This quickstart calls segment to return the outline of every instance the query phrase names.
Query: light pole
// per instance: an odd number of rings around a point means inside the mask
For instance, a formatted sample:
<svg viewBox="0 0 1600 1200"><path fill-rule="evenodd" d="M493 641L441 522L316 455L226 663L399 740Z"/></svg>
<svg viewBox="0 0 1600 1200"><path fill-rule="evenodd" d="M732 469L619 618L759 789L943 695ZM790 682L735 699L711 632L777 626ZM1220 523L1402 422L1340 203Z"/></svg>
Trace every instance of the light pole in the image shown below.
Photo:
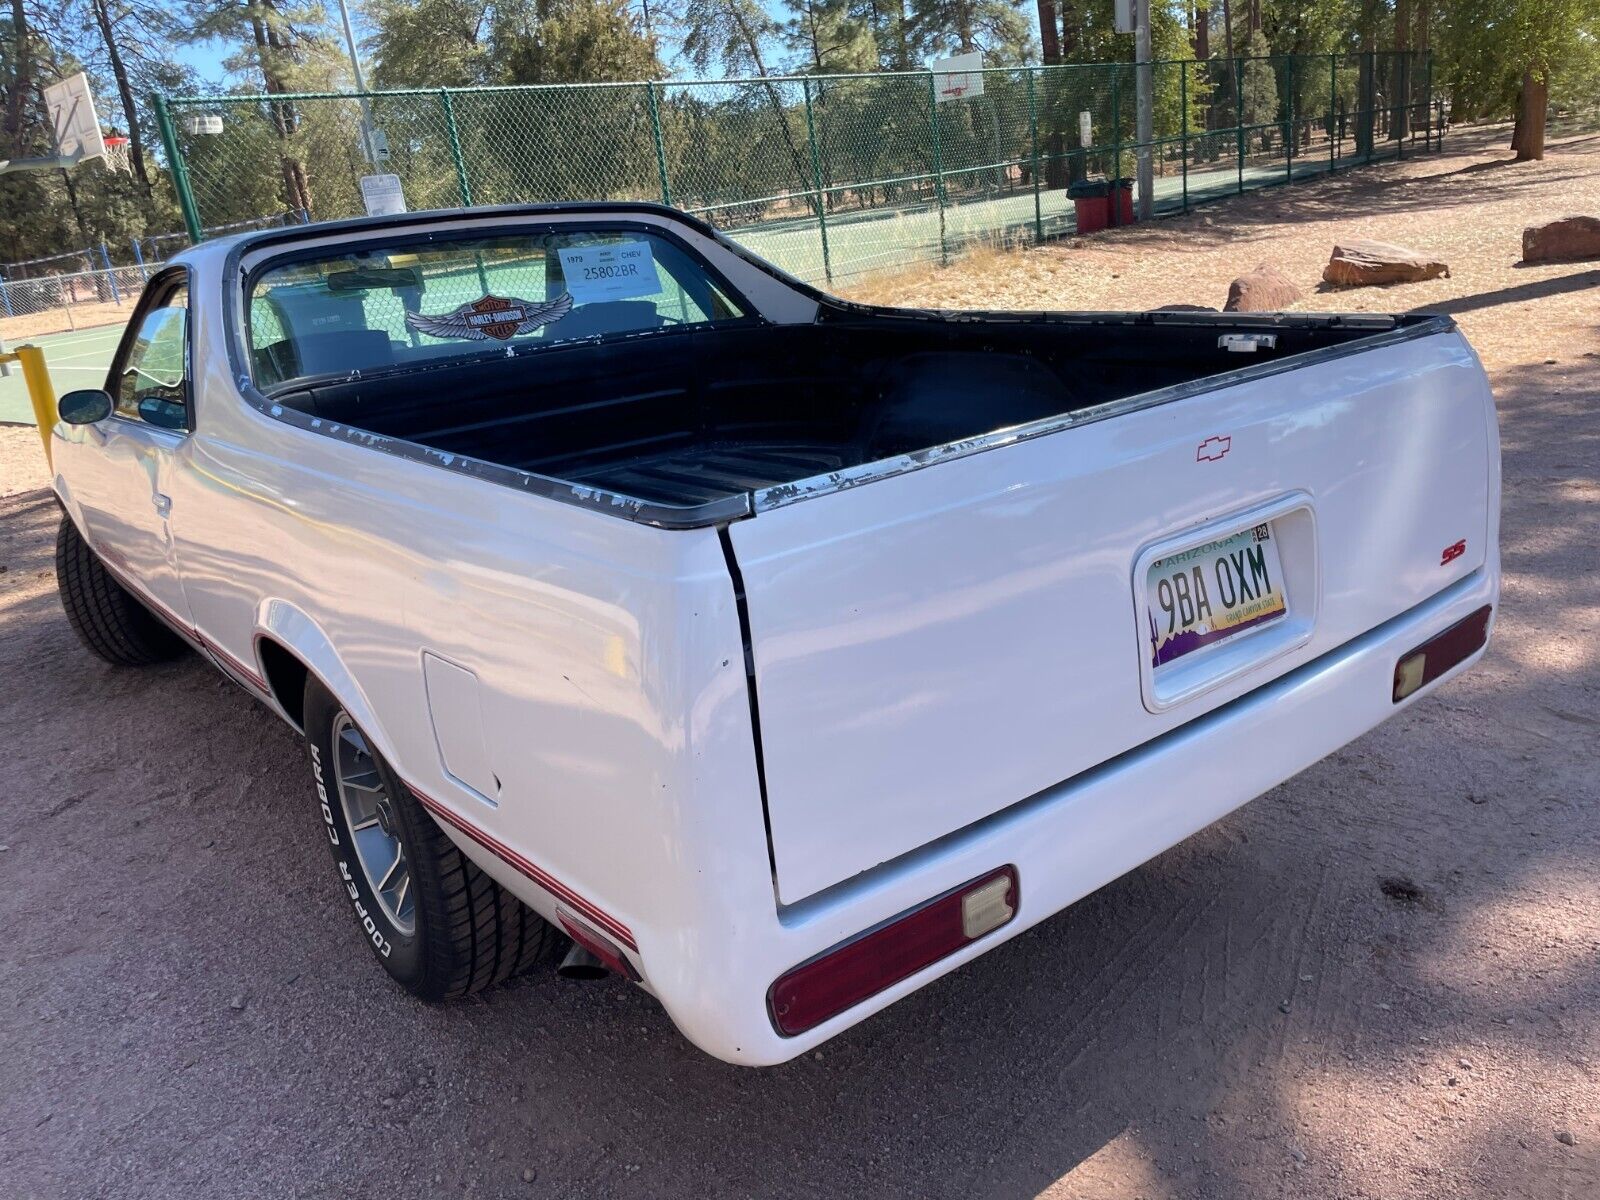
<svg viewBox="0 0 1600 1200"><path fill-rule="evenodd" d="M360 62L346 0L337 0L348 54L352 68L361 110L361 142L364 155L375 168L379 165L376 131L372 121L364 76Z"/></svg>

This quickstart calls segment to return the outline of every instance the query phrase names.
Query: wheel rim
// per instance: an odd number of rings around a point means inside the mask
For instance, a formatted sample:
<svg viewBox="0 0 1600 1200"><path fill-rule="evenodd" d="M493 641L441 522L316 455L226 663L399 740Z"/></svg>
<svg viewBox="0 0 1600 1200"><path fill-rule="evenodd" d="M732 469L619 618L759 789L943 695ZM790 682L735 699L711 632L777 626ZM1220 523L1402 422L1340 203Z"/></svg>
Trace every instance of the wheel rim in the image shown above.
<svg viewBox="0 0 1600 1200"><path fill-rule="evenodd" d="M358 864L371 890L388 919L400 933L409 935L414 931L415 905L405 847L399 836L393 803L365 738L346 713L339 712L333 731L335 781L343 814L350 831Z"/></svg>

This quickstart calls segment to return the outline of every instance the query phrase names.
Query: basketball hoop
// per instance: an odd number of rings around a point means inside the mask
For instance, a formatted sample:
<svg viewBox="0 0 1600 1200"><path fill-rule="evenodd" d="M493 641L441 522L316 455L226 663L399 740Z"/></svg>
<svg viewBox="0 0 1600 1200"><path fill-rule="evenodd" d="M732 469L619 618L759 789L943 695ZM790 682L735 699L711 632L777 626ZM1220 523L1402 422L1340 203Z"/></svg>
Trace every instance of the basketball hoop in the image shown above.
<svg viewBox="0 0 1600 1200"><path fill-rule="evenodd" d="M953 86L942 89L941 94L944 98L951 99L960 99L967 89L963 84L958 86Z"/></svg>
<svg viewBox="0 0 1600 1200"><path fill-rule="evenodd" d="M108 170L131 174L131 142L127 136L104 136L104 160Z"/></svg>

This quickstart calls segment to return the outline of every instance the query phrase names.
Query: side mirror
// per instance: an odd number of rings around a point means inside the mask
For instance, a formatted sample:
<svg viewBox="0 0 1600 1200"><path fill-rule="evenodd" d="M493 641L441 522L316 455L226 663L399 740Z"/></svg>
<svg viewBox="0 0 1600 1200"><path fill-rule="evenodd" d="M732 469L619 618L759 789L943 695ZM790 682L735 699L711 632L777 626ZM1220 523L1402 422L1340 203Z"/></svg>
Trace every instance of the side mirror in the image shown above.
<svg viewBox="0 0 1600 1200"><path fill-rule="evenodd" d="M96 423L109 417L113 410L113 402L109 393L99 389L82 389L65 393L58 399L57 408L61 420L70 425L83 425Z"/></svg>
<svg viewBox="0 0 1600 1200"><path fill-rule="evenodd" d="M147 396L139 402L138 409L139 415L146 423L159 428L181 431L187 430L187 411L183 403L158 396Z"/></svg>

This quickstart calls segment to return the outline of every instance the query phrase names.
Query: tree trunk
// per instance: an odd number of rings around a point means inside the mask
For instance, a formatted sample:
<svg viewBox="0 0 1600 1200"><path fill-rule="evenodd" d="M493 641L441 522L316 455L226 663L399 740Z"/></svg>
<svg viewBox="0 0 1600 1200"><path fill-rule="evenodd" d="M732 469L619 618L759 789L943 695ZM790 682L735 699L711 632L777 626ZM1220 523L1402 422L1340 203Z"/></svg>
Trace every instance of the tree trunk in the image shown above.
<svg viewBox="0 0 1600 1200"><path fill-rule="evenodd" d="M1523 73L1519 95L1516 122L1513 133L1512 147L1516 153L1516 161L1543 160L1544 152L1548 99L1548 70L1531 69Z"/></svg>
<svg viewBox="0 0 1600 1200"><path fill-rule="evenodd" d="M1193 9L1193 23L1191 33L1191 42L1193 57L1198 62L1207 62L1210 57L1209 35L1210 15L1210 0L1196 0Z"/></svg>
<svg viewBox="0 0 1600 1200"><path fill-rule="evenodd" d="M23 0L12 0L11 11L15 63L5 113L5 132L9 158L20 158L26 155L26 137L28 126L26 106L28 97L33 94L32 75L33 60L31 38Z"/></svg>
<svg viewBox="0 0 1600 1200"><path fill-rule="evenodd" d="M1038 0L1037 7L1042 49L1042 62L1046 65L1058 65L1061 59L1057 9L1054 0Z"/></svg>
<svg viewBox="0 0 1600 1200"><path fill-rule="evenodd" d="M118 92L130 143L130 164L134 178L138 180L146 197L150 196L152 188L145 161L142 135L132 89L115 35L114 26L109 13L106 0L94 0L92 5L96 22L105 45L109 61Z"/></svg>

